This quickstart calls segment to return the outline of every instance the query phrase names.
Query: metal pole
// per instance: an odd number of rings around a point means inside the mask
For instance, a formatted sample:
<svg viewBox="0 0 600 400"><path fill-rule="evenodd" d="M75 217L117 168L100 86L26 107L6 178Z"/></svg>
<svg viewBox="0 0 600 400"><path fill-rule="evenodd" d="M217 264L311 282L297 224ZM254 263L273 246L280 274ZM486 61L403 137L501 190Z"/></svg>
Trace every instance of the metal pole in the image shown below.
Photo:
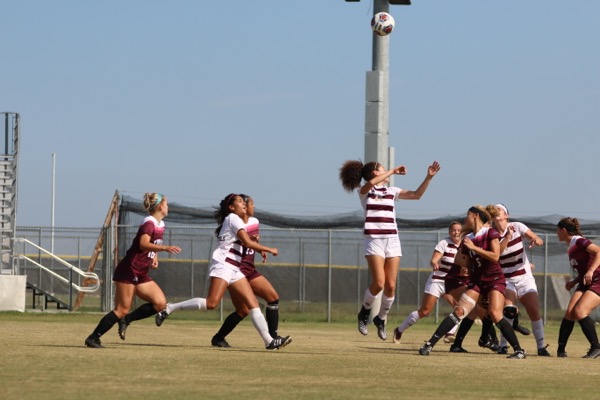
<svg viewBox="0 0 600 400"><path fill-rule="evenodd" d="M54 234L55 212L55 170L56 154L52 153L52 171L51 194L51 253L54 254Z"/></svg>
<svg viewBox="0 0 600 400"><path fill-rule="evenodd" d="M389 157L390 153L388 148L389 124L389 36L380 36L373 33L372 62L372 70L367 72L366 81L365 137L364 162L377 161L384 165L387 169L391 168ZM389 12L389 0L375 0L373 12Z"/></svg>

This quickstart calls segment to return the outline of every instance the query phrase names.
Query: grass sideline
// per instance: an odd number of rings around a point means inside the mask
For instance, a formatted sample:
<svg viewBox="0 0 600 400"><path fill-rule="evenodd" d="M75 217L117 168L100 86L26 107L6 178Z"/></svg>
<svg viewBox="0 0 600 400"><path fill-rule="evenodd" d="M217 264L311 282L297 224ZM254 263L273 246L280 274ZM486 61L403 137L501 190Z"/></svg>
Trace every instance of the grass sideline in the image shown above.
<svg viewBox="0 0 600 400"><path fill-rule="evenodd" d="M517 398L528 399L597 398L597 382L600 375L600 360L581 359L589 346L577 324L567 349L570 359L555 358L558 323L549 324L545 332L553 358L537 357L533 337L518 336L529 355L526 360L508 360L476 345L480 327L475 326L463 346L472 352L468 354L450 354L446 344L439 343L429 357L418 356L417 349L436 329L432 319L424 319L406 332L401 344L379 341L373 327L369 336L363 337L357 332L355 323L310 323L286 322L281 324L280 332L293 337L293 343L280 351L267 351L249 321L244 321L228 338L234 349L219 349L210 347L210 339L221 324L217 321L197 321L189 318L168 320L158 329L152 319L136 322L128 328L126 342L119 339L115 327L102 338L105 349L84 348L83 342L103 315L98 313L10 313L0 313L0 398L5 399L139 399L353 399L398 397L416 399L498 399ZM394 315L394 325L400 319Z"/></svg>

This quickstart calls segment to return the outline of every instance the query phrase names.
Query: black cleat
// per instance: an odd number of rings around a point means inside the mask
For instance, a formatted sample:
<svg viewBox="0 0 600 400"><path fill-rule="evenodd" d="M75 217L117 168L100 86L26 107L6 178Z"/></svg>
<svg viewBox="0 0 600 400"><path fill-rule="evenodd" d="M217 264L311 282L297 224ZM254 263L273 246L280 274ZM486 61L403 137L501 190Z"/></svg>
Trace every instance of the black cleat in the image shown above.
<svg viewBox="0 0 600 400"><path fill-rule="evenodd" d="M525 351L523 350L517 350L511 355L507 356L508 359L525 359L526 357Z"/></svg>
<svg viewBox="0 0 600 400"><path fill-rule="evenodd" d="M368 335L368 324L369 314L367 313L365 314L359 311L358 316L358 330L361 334L365 336Z"/></svg>
<svg viewBox="0 0 600 400"><path fill-rule="evenodd" d="M211 344L213 347L226 348L231 348L231 347L228 342L224 339L214 336L211 340Z"/></svg>
<svg viewBox="0 0 600 400"><path fill-rule="evenodd" d="M546 346L542 348L538 348L538 356L551 357L551 354L548 352L547 347L550 345L546 345Z"/></svg>
<svg viewBox="0 0 600 400"><path fill-rule="evenodd" d="M385 341L387 338L387 333L385 323L386 321L379 318L379 316L375 316L373 319L373 323L377 328L377 332L378 336L380 339Z"/></svg>
<svg viewBox="0 0 600 400"><path fill-rule="evenodd" d="M400 332L398 327L397 326L394 330L393 335L393 343L400 343L400 341L402 336L402 332Z"/></svg>
<svg viewBox="0 0 600 400"><path fill-rule="evenodd" d="M86 337L85 344L86 346L92 348L104 348L104 347L101 343L100 338L93 335L90 335L87 339Z"/></svg>
<svg viewBox="0 0 600 400"><path fill-rule="evenodd" d="M566 351L557 351L557 357L560 358L567 358L568 356Z"/></svg>
<svg viewBox="0 0 600 400"><path fill-rule="evenodd" d="M272 340L270 344L266 346L267 351L268 350L277 350L284 347L288 345L292 340L290 336L285 336L287 337L278 337Z"/></svg>
<svg viewBox="0 0 600 400"><path fill-rule="evenodd" d="M497 354L503 354L501 355L508 354L508 346L500 346L497 351Z"/></svg>
<svg viewBox="0 0 600 400"><path fill-rule="evenodd" d="M119 320L118 325L118 334L121 340L125 340L126 336L126 331L129 324L128 323L124 321L124 317L123 319Z"/></svg>
<svg viewBox="0 0 600 400"><path fill-rule="evenodd" d="M468 351L460 346L461 345L456 345L452 344L449 351L455 353L468 353Z"/></svg>
<svg viewBox="0 0 600 400"><path fill-rule="evenodd" d="M487 348L494 352L497 352L499 347L498 344L494 343L489 336L488 336L487 340L484 341L481 337L478 341L478 344L480 347Z"/></svg>
<svg viewBox="0 0 600 400"><path fill-rule="evenodd" d="M531 335L531 331L527 328L519 324L515 324L517 325L513 326L514 331L517 332L521 333L521 334L526 336Z"/></svg>
<svg viewBox="0 0 600 400"><path fill-rule="evenodd" d="M419 350L419 354L423 356L427 356L431 353L433 346L430 342L427 341L421 346Z"/></svg>
<svg viewBox="0 0 600 400"><path fill-rule="evenodd" d="M166 318L168 318L169 314L167 313L166 309L164 309L156 314L155 318L155 322L158 327L160 327Z"/></svg>
<svg viewBox="0 0 600 400"><path fill-rule="evenodd" d="M594 359L600 356L600 348L590 348L587 354L581 358L590 358Z"/></svg>

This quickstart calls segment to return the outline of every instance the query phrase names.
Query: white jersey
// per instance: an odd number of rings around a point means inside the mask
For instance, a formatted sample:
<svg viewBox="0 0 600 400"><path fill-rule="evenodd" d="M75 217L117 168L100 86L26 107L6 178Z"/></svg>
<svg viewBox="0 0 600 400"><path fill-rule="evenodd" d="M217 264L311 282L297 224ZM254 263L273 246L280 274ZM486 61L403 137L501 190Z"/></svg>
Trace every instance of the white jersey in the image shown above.
<svg viewBox="0 0 600 400"><path fill-rule="evenodd" d="M502 238L508 233L508 227L513 227L514 229L511 240L509 242L505 250L501 253L499 261L506 279L508 278L525 274L531 271L529 261L524 247L523 240L525 234L529 229L525 224L518 222L510 222L506 230L500 234Z"/></svg>
<svg viewBox="0 0 600 400"><path fill-rule="evenodd" d="M441 253L442 256L439 262L439 270L432 272L431 276L433 281L434 280L444 281L447 274L450 270L454 262L455 257L457 253L459 245L455 244L449 236L439 242L435 247L435 251Z"/></svg>
<svg viewBox="0 0 600 400"><path fill-rule="evenodd" d="M364 235L374 238L384 238L393 236L397 236L398 233L396 220L395 205L394 203L402 189L396 187L374 186L369 192L363 195L359 192L361 204L365 213Z"/></svg>
<svg viewBox="0 0 600 400"><path fill-rule="evenodd" d="M217 263L227 263L239 268L242 256L243 248L241 241L237 237L238 231L246 228L246 225L240 217L233 213L230 213L225 219L218 236L219 241L219 245L212 255L212 264Z"/></svg>

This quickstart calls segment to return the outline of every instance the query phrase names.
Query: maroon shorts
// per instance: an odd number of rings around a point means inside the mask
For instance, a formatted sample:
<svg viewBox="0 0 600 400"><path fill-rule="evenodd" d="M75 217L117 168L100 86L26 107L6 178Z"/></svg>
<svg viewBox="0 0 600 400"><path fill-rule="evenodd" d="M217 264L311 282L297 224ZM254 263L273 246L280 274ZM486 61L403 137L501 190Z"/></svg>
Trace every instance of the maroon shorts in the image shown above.
<svg viewBox="0 0 600 400"><path fill-rule="evenodd" d="M123 283L136 285L152 281L152 278L147 274L136 275L131 268L123 266L117 266L114 272L113 277L113 281Z"/></svg>
<svg viewBox="0 0 600 400"><path fill-rule="evenodd" d="M263 275L254 267L256 266L246 263L242 263L240 266L240 270L247 279L249 281L261 276Z"/></svg>
<svg viewBox="0 0 600 400"><path fill-rule="evenodd" d="M496 279L498 280L488 281L469 282L468 288L477 292L482 296L487 297L488 293L494 290L501 292L504 295L506 287L506 283L505 279Z"/></svg>
<svg viewBox="0 0 600 400"><path fill-rule="evenodd" d="M469 280L468 276L452 276L446 275L445 278L445 294L449 294L454 290L461 287L468 285Z"/></svg>
<svg viewBox="0 0 600 400"><path fill-rule="evenodd" d="M577 285L576 291L580 291L584 292L587 291L591 291L600 296L600 279L594 279L590 285L582 285L581 283Z"/></svg>

